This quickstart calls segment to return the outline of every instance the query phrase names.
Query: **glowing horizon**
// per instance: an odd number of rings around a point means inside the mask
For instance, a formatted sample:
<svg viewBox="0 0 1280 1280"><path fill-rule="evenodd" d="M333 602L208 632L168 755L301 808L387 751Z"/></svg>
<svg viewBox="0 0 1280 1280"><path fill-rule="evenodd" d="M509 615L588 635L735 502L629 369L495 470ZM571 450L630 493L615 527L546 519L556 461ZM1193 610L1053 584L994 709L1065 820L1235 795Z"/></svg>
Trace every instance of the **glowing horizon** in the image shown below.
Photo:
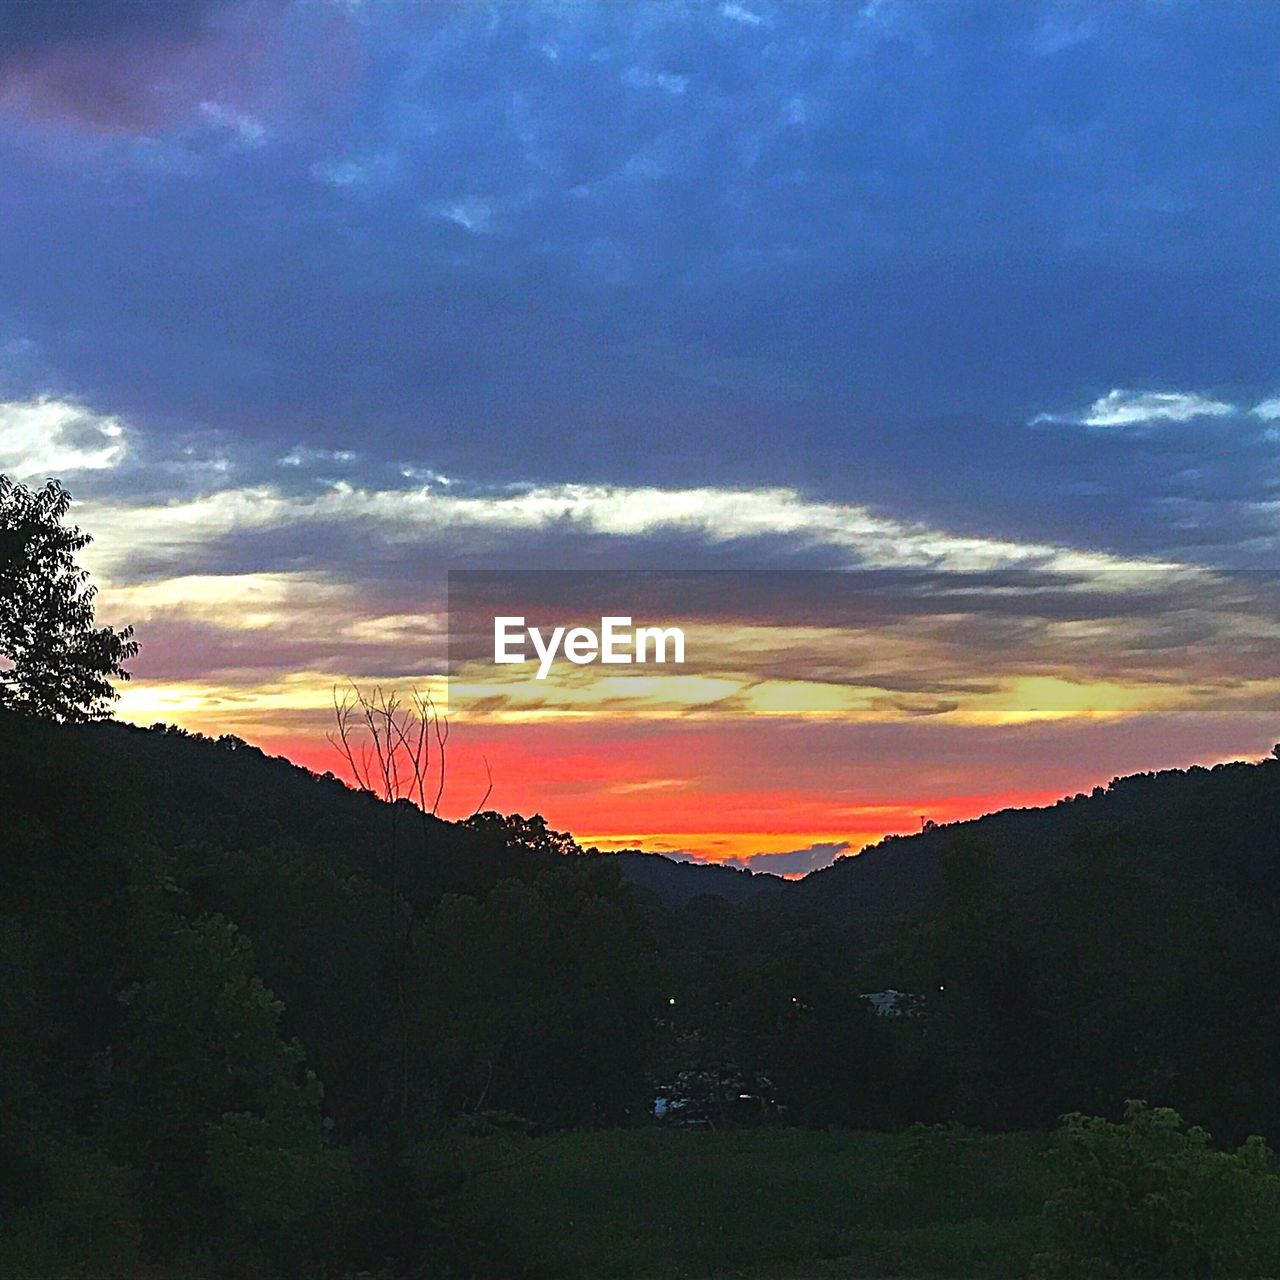
<svg viewBox="0 0 1280 1280"><path fill-rule="evenodd" d="M1047 804L1129 772L1265 754L1280 707L1280 681L1268 661L1279 632L1271 577L1171 570L1064 572L1056 569L1015 574L850 574L779 578L771 574L713 575L711 585L737 584L728 599L703 590L682 666L619 669L557 664L545 680L471 656L448 672L412 672L413 652L439 643L445 625L440 613L411 614L394 591L380 614L346 615L350 594L322 581L156 582L103 598L158 618L161 637L194 626L206 647L237 660L217 680L148 676L145 650L138 679L124 688L118 714L135 723L169 722L212 734L235 734L317 771L349 774L328 742L335 688L429 691L454 728L445 814L466 814L487 784L486 759L496 788L488 807L542 815L584 844L767 867L815 866L893 835L1005 808ZM361 654L378 656L382 670L353 676L336 668L288 670L284 656L319 637L342 649L355 671ZM780 582L802 584L808 595L781 606L773 595ZM569 585L589 598L598 576L564 575ZM833 600L832 586L871 583L848 599ZM285 647L270 672L263 639ZM856 614L855 623L823 621L815 612ZM531 591L517 575L507 589L514 599ZM287 616L295 626L286 638L277 629Z"/></svg>

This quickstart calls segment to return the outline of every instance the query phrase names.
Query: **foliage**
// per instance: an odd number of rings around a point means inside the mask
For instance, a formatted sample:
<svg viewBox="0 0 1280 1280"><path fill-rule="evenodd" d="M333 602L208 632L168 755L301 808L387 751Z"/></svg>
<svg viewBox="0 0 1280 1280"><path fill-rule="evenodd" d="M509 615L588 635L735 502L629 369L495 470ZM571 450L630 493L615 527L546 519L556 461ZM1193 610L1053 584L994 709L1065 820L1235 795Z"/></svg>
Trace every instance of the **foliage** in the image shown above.
<svg viewBox="0 0 1280 1280"><path fill-rule="evenodd" d="M163 1207L163 1221L151 1221L151 1239L222 1230L233 1236L291 1226L312 1210L341 1170L341 1160L327 1151L320 1109L322 1087L305 1064L301 1046L282 1039L277 1028L283 1008L254 972L253 947L228 920L215 917L157 922L163 938L146 964L146 977L118 993L129 1014L100 1074L105 1095L101 1125L113 1151L123 1154L143 1173L149 1199Z"/></svg>
<svg viewBox="0 0 1280 1280"><path fill-rule="evenodd" d="M139 1229L134 1209L136 1201L136 1177L133 1171L86 1145L45 1137L27 1165L23 1201L10 1209L3 1217L4 1231L0 1233L0 1274L14 1277L109 1276L130 1275L139 1264Z"/></svg>
<svg viewBox="0 0 1280 1280"><path fill-rule="evenodd" d="M465 820L465 825L471 830L497 837L507 845L538 853L568 856L580 855L582 850L570 834L550 828L540 813L527 818L519 814L503 814L490 810L482 810Z"/></svg>
<svg viewBox="0 0 1280 1280"><path fill-rule="evenodd" d="M75 527L64 525L71 497L56 480L35 491L0 474L0 704L33 715L63 720L83 720L103 716L116 696L111 681L129 679L123 664L138 652L129 627L120 631L94 625L95 589L74 558L92 539Z"/></svg>
<svg viewBox="0 0 1280 1280"><path fill-rule="evenodd" d="M645 1110L652 1037L652 942L645 917L610 863L507 844L500 831L431 822L430 845L410 847L393 890L384 849L396 808L227 739L109 724L57 725L0 711L0 957L7 979L0 987L0 1270L27 1275L124 1274L134 1254L173 1265L209 1256L224 1277L393 1269L396 1276L495 1256L484 1242L488 1217L444 1214L438 1185L401 1176L407 1150L498 1110L516 1113L522 1131L634 1119ZM389 987L388 927L417 920L407 958L413 1016L406 1039ZM398 1105L407 1080L413 1105Z"/></svg>
<svg viewBox="0 0 1280 1280"><path fill-rule="evenodd" d="M543 1127L616 1123L643 1115L649 1103L645 1067L650 1055L656 998L649 975L651 946L642 921L610 865L597 863L550 868L531 882L503 881L482 900L451 894L440 903L424 931L422 983L416 1002L433 1041L429 1084L445 1114L497 1111L533 1118Z"/></svg>
<svg viewBox="0 0 1280 1280"><path fill-rule="evenodd" d="M1051 1247L1036 1260L1039 1270L1050 1275L1115 1276L1189 1276L1274 1274L1280 1259L1280 1183L1263 1140L1253 1136L1234 1152L1212 1150L1206 1131L1186 1124L1176 1111L1128 1102L1122 1124L1079 1114L1067 1116L1058 1137L1062 1184L1044 1206Z"/></svg>

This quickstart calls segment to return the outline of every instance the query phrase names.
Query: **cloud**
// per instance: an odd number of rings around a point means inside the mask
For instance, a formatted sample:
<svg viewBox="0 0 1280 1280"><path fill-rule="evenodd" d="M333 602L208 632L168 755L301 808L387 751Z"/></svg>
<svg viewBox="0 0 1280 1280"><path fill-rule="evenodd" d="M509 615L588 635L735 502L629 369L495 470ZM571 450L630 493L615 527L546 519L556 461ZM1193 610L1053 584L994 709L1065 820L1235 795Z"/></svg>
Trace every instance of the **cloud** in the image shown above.
<svg viewBox="0 0 1280 1280"><path fill-rule="evenodd" d="M1071 424L1097 429L1140 427L1160 422L1184 423L1200 417L1229 417L1239 412L1235 405L1196 393L1148 391L1113 389L1093 402L1083 413L1062 415L1042 413L1032 419L1030 425L1048 423Z"/></svg>
<svg viewBox="0 0 1280 1280"><path fill-rule="evenodd" d="M1185 422L1203 416L1218 417L1229 416L1236 411L1233 405L1194 393L1134 392L1114 390L1095 401L1082 421L1084 425L1094 427L1113 427L1153 421Z"/></svg>
<svg viewBox="0 0 1280 1280"><path fill-rule="evenodd" d="M200 114L213 125L227 131L244 147L258 147L264 145L268 138L268 130L260 119L226 104L206 99L199 104Z"/></svg>
<svg viewBox="0 0 1280 1280"><path fill-rule="evenodd" d="M453 224L472 234L481 235L490 235L496 232L492 202L476 196L470 196L431 204L426 211L433 216Z"/></svg>
<svg viewBox="0 0 1280 1280"><path fill-rule="evenodd" d="M840 856L848 853L852 847L849 841L814 843L806 847L788 851L759 853L745 857L735 857L727 860L728 865L755 872L766 872L779 875L805 874L813 870L830 865Z"/></svg>
<svg viewBox="0 0 1280 1280"><path fill-rule="evenodd" d="M300 444L278 459L278 466L292 468L310 468L326 465L348 465L356 461L359 455L353 450L321 448Z"/></svg>
<svg viewBox="0 0 1280 1280"><path fill-rule="evenodd" d="M1265 63L1277 30L1260 6L1213 27L1188 5L1156 23L1143 6L1099 18L1100 31L1046 67L1029 44L1046 13L1074 36L1097 8L1033 5L1004 24L942 6L767 3L438 5L292 3L282 25L270 0L220 8L178 2L182 23L64 41L51 17L20 65L63 66L80 115L23 116L16 85L0 121L15 182L0 237L2 331L28 335L55 376L11 376L0 399L63 387L173 434L213 429L266 459L267 474L296 488L274 462L296 443L361 447L363 489L396 485L373 467L403 460L495 487L520 480L757 493L778 488L1008 542L1080 544L1158 555L1191 539L1153 504L1194 484L1174 450L1099 450L1084 427L1123 411L1089 402L1110 388L1251 388L1268 378L1270 301L1256 294L1277 250L1257 228L1274 225L1274 195L1248 182L1275 148ZM1259 497L1275 482L1259 417L1251 436L1197 463L1196 497ZM1119 193L1158 188L1197 199L1191 217L1116 202ZM1023 429L1039 407L1074 425L1047 441ZM1034 138L1049 130L1071 142L1050 164L1034 164ZM1211 514L1221 546L1241 532L1235 505ZM917 25L939 56L916 59L901 39ZM669 89L628 85L627 68L672 78ZM1202 425L1232 422L1203 416L1170 436L1178 448ZM1240 199L1208 201L1203 173ZM1223 95L1218 67L1231 66L1238 92ZM100 14L107 5L26 7ZM944 290L927 264L948 263ZM90 115L117 134L79 128ZM804 542L789 528L774 545Z"/></svg>
<svg viewBox="0 0 1280 1280"><path fill-rule="evenodd" d="M251 539L257 559L283 559L290 563L326 557L329 572L341 572L344 561L393 552L423 556L428 549L498 556L518 545L523 554L559 546L559 554L584 553L594 541L650 544L675 536L703 546L788 547L794 552L822 550L843 566L864 565L966 568L1025 567L1097 569L1129 563L1114 557L1045 544L969 536L885 516L860 505L815 500L791 488L675 488L565 484L479 489L456 480L447 487L365 488L348 481L326 481L297 493L267 483L226 488L184 501L141 502L97 501L86 505L85 523L100 531L113 575L158 572L186 562L215 572L220 557L235 559L235 545ZM298 472L310 460L299 453Z"/></svg>
<svg viewBox="0 0 1280 1280"><path fill-rule="evenodd" d="M70 472L101 470L116 467L124 458L127 447L125 427L117 417L99 415L74 402L51 398L0 403L0 471L22 481L35 482Z"/></svg>
<svg viewBox="0 0 1280 1280"><path fill-rule="evenodd" d="M767 23L765 17L732 0L726 0L719 8L720 15L728 19L752 27L758 27Z"/></svg>
<svg viewBox="0 0 1280 1280"><path fill-rule="evenodd" d="M1280 420L1280 397L1273 397L1257 403L1250 411L1254 415L1268 422Z"/></svg>
<svg viewBox="0 0 1280 1280"><path fill-rule="evenodd" d="M321 161L312 164L310 174L317 181L342 190L350 190L364 193L385 188L391 183L396 174L397 160L394 153L378 153L369 156Z"/></svg>
<svg viewBox="0 0 1280 1280"><path fill-rule="evenodd" d="M1077 9L1048 14L1033 34L1031 42L1033 51L1039 56L1050 57L1095 38L1101 29L1099 21L1094 15L1087 13L1081 14Z"/></svg>
<svg viewBox="0 0 1280 1280"><path fill-rule="evenodd" d="M623 75L623 82L634 88L656 88L674 96L684 95L688 86L688 76L664 72L657 72L641 67L627 68Z"/></svg>

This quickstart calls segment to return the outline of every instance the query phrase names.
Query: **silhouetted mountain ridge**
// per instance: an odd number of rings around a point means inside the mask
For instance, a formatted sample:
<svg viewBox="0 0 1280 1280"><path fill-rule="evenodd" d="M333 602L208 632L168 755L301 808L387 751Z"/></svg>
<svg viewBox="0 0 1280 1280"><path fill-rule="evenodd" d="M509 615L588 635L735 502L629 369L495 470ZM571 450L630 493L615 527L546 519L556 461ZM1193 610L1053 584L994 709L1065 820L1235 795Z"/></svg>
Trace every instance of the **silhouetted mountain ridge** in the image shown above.
<svg viewBox="0 0 1280 1280"><path fill-rule="evenodd" d="M705 894L736 905L792 917L816 917L858 933L931 902L938 884L940 855L959 840L975 840L990 848L998 867L1013 884L1030 891L1052 873L1064 870L1074 845L1088 838L1109 837L1128 842L1134 858L1174 866L1181 875L1197 876L1250 898L1280 898L1280 762L1274 755L1256 763L1243 761L1132 774L1045 806L1007 809L904 836L892 836L795 881L711 863L678 862L662 855L632 849L616 855L626 879L654 893L668 908L682 906Z"/></svg>
<svg viewBox="0 0 1280 1280"><path fill-rule="evenodd" d="M791 903L860 927L930 902L938 885L940 854L961 839L978 841L990 848L997 866L1014 885L1033 892L1053 873L1067 869L1073 850L1089 838L1124 840L1134 861L1171 868L1182 876L1201 877L1246 897L1278 898L1280 889L1280 760L1273 756L1257 763L1239 762L1141 773L1117 778L1089 793L1065 797L1051 806L1005 810L902 837L890 837L797 881Z"/></svg>
<svg viewBox="0 0 1280 1280"><path fill-rule="evenodd" d="M605 855L614 859L628 882L653 894L665 907L682 906L696 898L705 895L721 898L736 905L751 903L786 889L791 882L774 875L717 863L684 861L639 849L628 849Z"/></svg>
<svg viewBox="0 0 1280 1280"><path fill-rule="evenodd" d="M1001 871L1026 889L1065 864L1074 841L1108 832L1129 841L1133 858L1176 862L1181 874L1204 877L1254 899L1280 897L1280 761L1274 755L1257 763L1237 762L1133 774L1045 807L1008 809L906 836L892 836L795 881L721 864L686 862L636 849L600 856L665 907L681 907L704 895L752 910L822 917L857 930L929 902L938 883L939 855L961 838L989 845ZM0 721L0 760L9 772L9 786L54 823L79 807L97 804L101 817L125 808L161 812L171 837L188 822L203 835L216 828L223 844L251 846L282 836L305 845L343 874L376 874L367 857L370 834L392 822L429 830L431 858L411 860L417 890L430 898L445 892L482 892L503 875L531 874L554 862L558 842L539 819L497 818L466 825L422 816L406 804L392 806L233 738L214 740L173 730L142 729L117 722L57 726L4 715Z"/></svg>

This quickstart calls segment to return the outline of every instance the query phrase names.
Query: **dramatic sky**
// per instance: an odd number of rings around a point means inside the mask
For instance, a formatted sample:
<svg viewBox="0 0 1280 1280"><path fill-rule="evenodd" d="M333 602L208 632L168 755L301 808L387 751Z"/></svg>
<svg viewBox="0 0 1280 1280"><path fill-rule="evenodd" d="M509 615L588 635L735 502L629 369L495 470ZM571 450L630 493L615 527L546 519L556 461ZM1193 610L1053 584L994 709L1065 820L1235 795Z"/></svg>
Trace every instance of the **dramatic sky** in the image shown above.
<svg viewBox="0 0 1280 1280"><path fill-rule="evenodd" d="M992 629L990 598L944 606L964 651L922 653L937 627L884 618L800 623L747 600L701 616L700 694L517 709L499 698L455 707L453 811L466 811L489 757L498 808L536 811L586 837L800 871L887 830L1087 788L1121 771L1264 752L1280 733L1267 656L1271 619L1221 605L1221 582L1187 605L1196 568L1271 568L1280 536L1280 6L1260 3L769 3L308 0L80 0L69 5L0 4L0 469L30 482L57 475L74 491L106 620L134 623L143 646L120 715L239 735L320 768L338 765L322 737L335 682L423 683L443 674L444 571L459 567L1056 569L1142 585L1140 639L1107 585L1096 608L1039 609ZM1180 585L1153 591L1139 567L1155 565Z"/></svg>

